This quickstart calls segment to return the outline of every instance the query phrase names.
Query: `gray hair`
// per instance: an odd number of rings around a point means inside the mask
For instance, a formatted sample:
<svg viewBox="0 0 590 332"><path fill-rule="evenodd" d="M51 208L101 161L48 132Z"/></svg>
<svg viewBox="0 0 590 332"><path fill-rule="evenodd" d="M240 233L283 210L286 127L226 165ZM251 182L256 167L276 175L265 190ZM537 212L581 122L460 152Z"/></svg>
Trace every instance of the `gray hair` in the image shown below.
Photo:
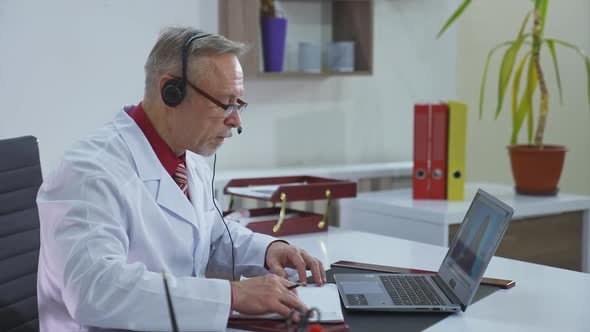
<svg viewBox="0 0 590 332"><path fill-rule="evenodd" d="M182 77L182 50L186 42L193 36L207 33L201 30L190 27L167 27L162 30L159 37L149 55L144 67L146 76L145 81L145 97L159 95L159 79L164 74L168 74L179 77ZM188 78L201 77L205 74L205 68L198 65L204 57L231 53L239 57L248 50L247 46L242 43L232 41L220 35L210 33L207 37L201 38L193 41L189 47L188 56L188 67L195 69ZM187 75L189 71L187 67Z"/></svg>

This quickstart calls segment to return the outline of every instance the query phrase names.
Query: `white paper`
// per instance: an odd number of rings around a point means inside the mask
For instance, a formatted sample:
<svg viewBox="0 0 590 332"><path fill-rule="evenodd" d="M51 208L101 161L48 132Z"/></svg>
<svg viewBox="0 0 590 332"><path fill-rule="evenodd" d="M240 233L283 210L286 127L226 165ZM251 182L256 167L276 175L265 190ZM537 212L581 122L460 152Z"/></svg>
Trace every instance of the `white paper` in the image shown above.
<svg viewBox="0 0 590 332"><path fill-rule="evenodd" d="M274 192L278 187L276 185L274 189L270 188L258 188L258 190L254 189L257 187L228 187L226 191L230 194L233 194L261 198L270 198Z"/></svg>
<svg viewBox="0 0 590 332"><path fill-rule="evenodd" d="M302 302L307 305L308 308L315 308L320 311L320 322L341 322L344 320L341 308L339 295L336 284L324 284L323 286L309 285L305 287L298 287L297 291ZM254 315L244 315L234 311L232 314L232 318L250 319L258 319L262 318L267 319L285 319L280 315L276 314ZM316 314L316 317L311 317L310 321L317 322L318 318Z"/></svg>
<svg viewBox="0 0 590 332"><path fill-rule="evenodd" d="M279 185L257 185L242 187L228 187L226 191L230 194L234 194L247 196L261 198L270 198L275 191L281 186L292 186L303 185L308 184L305 182L296 182L292 183L283 183Z"/></svg>

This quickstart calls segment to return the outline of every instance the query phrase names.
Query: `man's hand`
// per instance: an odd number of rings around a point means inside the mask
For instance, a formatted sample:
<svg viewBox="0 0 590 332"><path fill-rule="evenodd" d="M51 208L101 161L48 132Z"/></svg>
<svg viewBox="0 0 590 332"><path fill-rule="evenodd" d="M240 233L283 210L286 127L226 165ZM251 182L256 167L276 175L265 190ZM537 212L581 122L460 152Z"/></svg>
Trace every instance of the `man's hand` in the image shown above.
<svg viewBox="0 0 590 332"><path fill-rule="evenodd" d="M284 242L278 241L273 243L267 248L266 259L266 264L268 267L270 272L286 279L288 276L284 268L288 267L296 269L299 276L299 282L307 282L306 269L311 270L314 281L317 285L322 285L327 282L325 272L322 263L317 259L313 257L303 250L290 245Z"/></svg>
<svg viewBox="0 0 590 332"><path fill-rule="evenodd" d="M262 276L236 282L231 282L233 301L233 305L232 309L244 314L257 315L255 314L277 313L288 318L292 309L296 308L305 312L309 309L302 303L298 297L295 289L290 291L286 288L294 284L292 282L272 274L266 276ZM299 317L297 315L293 320L298 321Z"/></svg>

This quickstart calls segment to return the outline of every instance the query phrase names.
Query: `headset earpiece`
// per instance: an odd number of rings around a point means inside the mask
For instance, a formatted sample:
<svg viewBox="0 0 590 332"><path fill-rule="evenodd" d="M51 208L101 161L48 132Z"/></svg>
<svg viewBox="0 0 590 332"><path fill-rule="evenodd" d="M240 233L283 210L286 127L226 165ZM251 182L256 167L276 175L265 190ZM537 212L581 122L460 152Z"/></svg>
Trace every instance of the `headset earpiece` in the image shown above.
<svg viewBox="0 0 590 332"><path fill-rule="evenodd" d="M184 98L185 90L180 80L176 79L172 79L165 82L162 88L162 98L164 102L167 106L174 107L180 104Z"/></svg>
<svg viewBox="0 0 590 332"><path fill-rule="evenodd" d="M188 57L189 47L192 42L199 39L207 37L212 35L206 33L198 32L187 40L182 49L182 75L181 79L172 79L165 82L162 88L161 93L162 99L166 105L170 107L174 107L180 104L184 98L186 89L185 91L186 82L188 79L187 69L188 65Z"/></svg>

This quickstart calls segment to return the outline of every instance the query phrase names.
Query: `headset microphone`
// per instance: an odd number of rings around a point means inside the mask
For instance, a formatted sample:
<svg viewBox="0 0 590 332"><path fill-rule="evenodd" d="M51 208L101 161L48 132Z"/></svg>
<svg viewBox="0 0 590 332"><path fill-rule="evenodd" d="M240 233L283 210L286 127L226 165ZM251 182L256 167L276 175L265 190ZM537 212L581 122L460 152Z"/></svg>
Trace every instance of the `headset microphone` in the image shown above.
<svg viewBox="0 0 590 332"><path fill-rule="evenodd" d="M241 126L237 128L237 133L240 134L241 134L243 130Z"/></svg>

